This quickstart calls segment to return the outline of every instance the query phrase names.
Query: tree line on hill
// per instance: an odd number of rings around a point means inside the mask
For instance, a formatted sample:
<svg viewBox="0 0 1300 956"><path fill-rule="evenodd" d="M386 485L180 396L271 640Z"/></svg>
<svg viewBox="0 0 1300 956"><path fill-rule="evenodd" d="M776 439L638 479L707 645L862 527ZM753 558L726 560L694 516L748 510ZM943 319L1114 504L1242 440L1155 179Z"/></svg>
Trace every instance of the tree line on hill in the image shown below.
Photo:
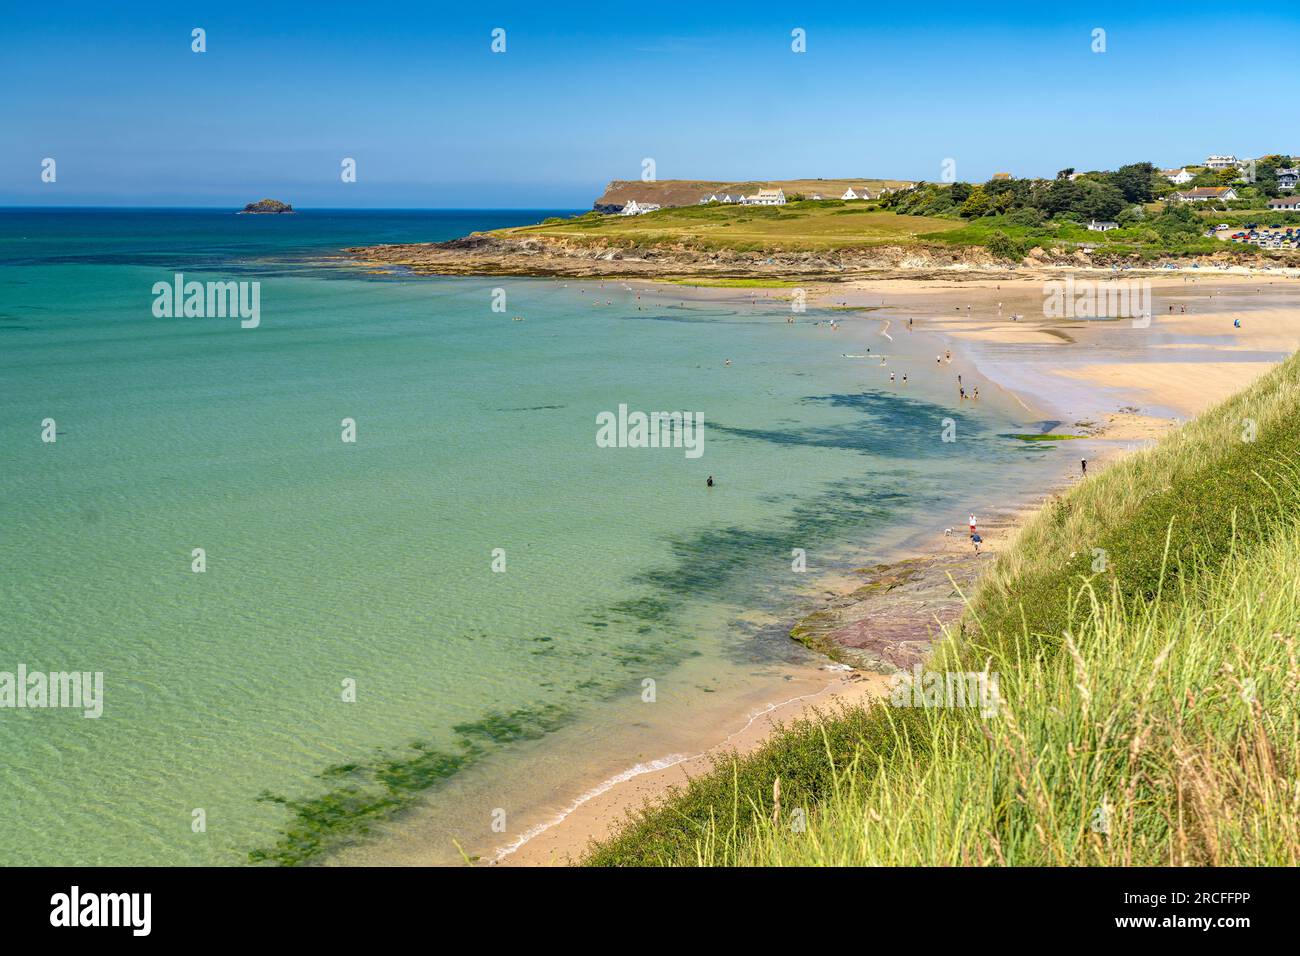
<svg viewBox="0 0 1300 956"><path fill-rule="evenodd" d="M1181 190L1201 186L1233 186L1239 200L1222 204L1223 208L1259 208L1267 198L1279 195L1275 170L1291 166L1291 156L1271 155L1255 160L1253 172L1231 168L1218 170L1189 167L1195 178L1181 187L1170 182L1152 162L1131 163L1116 170L1078 173L1072 168L1062 169L1054 179L993 179L983 183L954 182L950 184L920 183L913 188L885 196L880 205L902 214L976 219L987 216L1004 215L1029 227L1051 220L1080 222L1110 220L1124 226L1159 218L1177 210L1171 206L1154 218L1146 214L1142 206ZM1177 215L1171 222L1184 222L1188 217Z"/></svg>

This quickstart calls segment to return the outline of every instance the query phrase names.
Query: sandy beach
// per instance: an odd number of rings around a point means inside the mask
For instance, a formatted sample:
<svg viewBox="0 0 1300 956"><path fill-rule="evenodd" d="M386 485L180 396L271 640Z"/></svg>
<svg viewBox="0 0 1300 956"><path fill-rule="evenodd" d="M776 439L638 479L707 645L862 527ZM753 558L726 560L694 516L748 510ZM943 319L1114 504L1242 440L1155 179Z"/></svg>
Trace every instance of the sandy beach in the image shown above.
<svg viewBox="0 0 1300 956"><path fill-rule="evenodd" d="M809 287L809 307L842 307L846 342L879 340L880 335L933 335L940 351L951 349L952 361L931 374L950 374L963 367L974 373L971 383L986 382L1042 416L1044 430L1083 436L1043 472L1043 483L1018 502L1004 502L980 522L988 560L1012 539L1020 523L1047 497L1079 478L1078 458L1088 458L1092 469L1147 443L1243 387L1292 351L1300 340L1300 315L1285 307L1296 280L1246 275L1178 275L1149 277L1152 320L1145 325L1127 320L1095 321L1045 317L1043 279L964 278L950 281L866 280ZM577 862L591 842L608 836L628 814L709 769L715 757L733 751L744 754L759 747L777 724L843 704L867 703L887 686L887 675L827 664L825 687L792 700L776 700L723 722L716 744L701 753L674 756L663 765L650 761L575 795L563 813L499 848L486 862L498 865L551 865ZM917 535L887 560L937 560L968 555L969 545L964 527L947 536L937 527ZM787 301L789 289L751 290L682 287L671 294L686 300L734 300L752 304ZM852 605L853 581L839 581L841 608ZM933 615L921 638L935 637L940 619ZM1089 277L1104 282L1113 277L1096 273Z"/></svg>

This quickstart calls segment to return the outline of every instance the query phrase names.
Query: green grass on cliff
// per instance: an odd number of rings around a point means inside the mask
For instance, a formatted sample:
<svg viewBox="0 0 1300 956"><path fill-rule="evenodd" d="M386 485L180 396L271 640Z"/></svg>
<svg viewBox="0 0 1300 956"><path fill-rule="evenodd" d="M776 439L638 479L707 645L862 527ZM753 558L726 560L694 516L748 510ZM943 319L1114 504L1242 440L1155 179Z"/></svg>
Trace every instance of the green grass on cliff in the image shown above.
<svg viewBox="0 0 1300 956"><path fill-rule="evenodd" d="M502 230L500 234L518 237L541 236L639 244L689 242L694 248L739 251L817 251L896 244L959 228L962 222L928 217L902 216L876 209L874 203L834 200L807 200L776 207L720 205L673 207L637 216L589 214L572 219Z"/></svg>
<svg viewBox="0 0 1300 956"><path fill-rule="evenodd" d="M553 218L537 225L500 230L497 234L519 238L533 236L628 245L685 245L701 251L761 252L819 252L903 245L951 254L955 247L981 247L1002 260L1017 261L1036 248L1068 253L1081 248L1104 261L1114 258L1142 262L1168 257L1214 255L1253 259L1263 256L1283 264L1294 263L1294 254L1228 242L1194 233L1164 234L1141 222L1103 233L1088 230L1086 224L1065 220L1049 220L1030 225L1013 214L964 219L955 217L906 215L880 208L876 202L830 200L801 200L779 207L719 205L671 207L636 217L593 213L567 219ZM1278 216L1263 211L1241 214L1252 221L1279 222ZM1232 221L1231 214L1218 214L1222 221Z"/></svg>
<svg viewBox="0 0 1300 956"><path fill-rule="evenodd" d="M1300 857L1300 358L1292 358L1250 387L1158 443L1079 483L1035 515L986 576L964 620L937 650L929 671L997 674L999 706L987 717L978 708L890 706L849 709L792 725L751 756L721 758L712 772L630 819L620 832L588 852L590 865L1297 865Z"/></svg>

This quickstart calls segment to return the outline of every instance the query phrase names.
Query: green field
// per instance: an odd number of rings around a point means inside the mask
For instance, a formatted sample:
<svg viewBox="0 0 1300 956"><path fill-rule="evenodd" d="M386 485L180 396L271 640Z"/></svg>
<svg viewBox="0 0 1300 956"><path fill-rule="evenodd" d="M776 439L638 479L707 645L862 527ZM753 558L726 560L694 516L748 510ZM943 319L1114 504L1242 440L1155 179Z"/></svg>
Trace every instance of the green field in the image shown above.
<svg viewBox="0 0 1300 956"><path fill-rule="evenodd" d="M1080 483L1045 506L1001 555L929 664L927 674L997 674L999 706L989 715L974 707L889 706L854 708L790 726L751 756L720 758L714 770L629 819L619 834L588 851L588 865L1296 865L1300 860L1300 492L1300 359L1294 356L1246 390L1160 441Z"/></svg>
<svg viewBox="0 0 1300 956"><path fill-rule="evenodd" d="M808 200L777 207L722 205L674 207L636 216L589 214L569 220L550 220L542 224L500 231L502 235L564 237L643 244L687 242L694 248L751 251L825 250L911 242L962 227L961 221L915 216L902 216L876 209L872 203L834 200Z"/></svg>
<svg viewBox="0 0 1300 956"><path fill-rule="evenodd" d="M635 217L594 213L499 231L498 235L520 238L532 236L627 245L680 245L703 251L768 252L811 252L869 248L890 245L926 246L937 250L953 246L982 247L1001 260L1017 261L1035 249L1058 253L1085 248L1095 257L1149 260L1172 256L1225 254L1249 259L1264 255L1283 264L1295 264L1295 257L1200 235L1211 222L1290 222L1284 215L1261 210L1197 213L1190 222L1177 223L1161 217L1162 205L1153 203L1148 218L1102 234L1068 218L1036 219L1015 213L966 218L956 216L899 214L872 202L816 201L804 200L777 207L722 205L672 207Z"/></svg>

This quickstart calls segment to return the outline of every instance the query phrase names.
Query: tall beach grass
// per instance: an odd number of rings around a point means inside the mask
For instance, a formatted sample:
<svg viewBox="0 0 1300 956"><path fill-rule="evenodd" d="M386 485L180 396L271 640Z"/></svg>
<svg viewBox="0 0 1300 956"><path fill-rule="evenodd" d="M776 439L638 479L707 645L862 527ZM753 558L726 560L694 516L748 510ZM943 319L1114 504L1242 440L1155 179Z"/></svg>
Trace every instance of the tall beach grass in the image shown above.
<svg viewBox="0 0 1300 956"><path fill-rule="evenodd" d="M586 861L595 865L1294 865L1300 860L1300 669L1297 665L1300 604L1300 363L1291 358L1246 390L1143 451L1129 456L1046 503L999 558L928 666L935 674L981 672L997 676L998 706L990 714L977 707L895 707L888 701L795 722L752 755L720 757L713 771L631 818L615 836L591 849Z"/></svg>

